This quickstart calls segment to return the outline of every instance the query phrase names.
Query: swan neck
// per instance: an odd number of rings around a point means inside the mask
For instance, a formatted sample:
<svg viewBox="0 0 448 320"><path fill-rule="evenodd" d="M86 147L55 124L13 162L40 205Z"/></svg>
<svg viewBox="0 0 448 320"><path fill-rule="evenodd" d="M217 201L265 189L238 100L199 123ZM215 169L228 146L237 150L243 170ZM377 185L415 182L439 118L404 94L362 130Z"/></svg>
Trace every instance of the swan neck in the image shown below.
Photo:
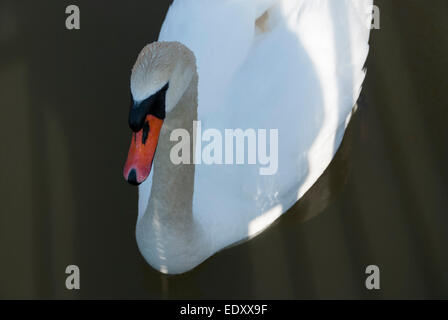
<svg viewBox="0 0 448 320"><path fill-rule="evenodd" d="M156 218L162 221L167 220L180 224L184 224L192 220L192 210L194 183L194 177L195 167L192 160L189 164L174 164L169 157L173 146L180 142L170 140L171 132L176 129L184 129L188 131L190 137L193 137L193 121L197 121L197 88L198 78L196 74L192 79L187 89L174 109L167 114L160 134L159 141L153 166L154 173L150 199L149 200L149 211L154 213ZM192 158L194 152L193 139L190 139L190 157Z"/></svg>

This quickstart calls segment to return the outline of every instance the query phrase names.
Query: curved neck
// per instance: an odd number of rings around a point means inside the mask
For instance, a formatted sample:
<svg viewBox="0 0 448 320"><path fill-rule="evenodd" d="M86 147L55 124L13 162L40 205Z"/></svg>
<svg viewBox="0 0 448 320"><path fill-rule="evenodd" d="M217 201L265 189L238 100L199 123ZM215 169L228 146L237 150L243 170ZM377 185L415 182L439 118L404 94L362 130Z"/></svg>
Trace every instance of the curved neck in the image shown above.
<svg viewBox="0 0 448 320"><path fill-rule="evenodd" d="M210 242L206 240L206 234L201 226L195 220L192 210L195 172L195 166L191 160L189 164L173 164L170 159L170 151L177 142L169 141L172 130L180 128L187 130L192 138L193 133L193 121L197 119L197 75L195 75L186 91L175 108L166 117L161 132L153 166L153 181L149 201L143 217L138 221L136 232L137 242L141 252L149 264L162 272L177 273L185 272L198 264L211 254L210 249ZM190 139L190 157L194 155L193 139ZM142 194L139 196L148 196L148 194Z"/></svg>
<svg viewBox="0 0 448 320"><path fill-rule="evenodd" d="M167 219L176 221L178 223L185 223L192 220L192 207L194 183L194 177L195 167L192 160L187 164L173 164L170 158L170 152L173 147L179 141L170 141L170 135L173 130L182 128L188 131L190 136L190 157L192 157L194 151L193 140L193 121L197 121L197 92L198 78L196 74L192 79L186 91L174 109L166 116L160 135L153 167L154 172L150 198L146 214L153 213L157 219L163 220Z"/></svg>

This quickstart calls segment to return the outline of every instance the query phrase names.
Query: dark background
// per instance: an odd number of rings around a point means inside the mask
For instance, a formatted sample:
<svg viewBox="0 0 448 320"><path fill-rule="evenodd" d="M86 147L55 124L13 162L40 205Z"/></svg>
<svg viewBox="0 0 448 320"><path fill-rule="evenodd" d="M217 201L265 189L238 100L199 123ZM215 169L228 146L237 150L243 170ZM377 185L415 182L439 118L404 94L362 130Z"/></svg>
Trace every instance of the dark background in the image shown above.
<svg viewBox="0 0 448 320"><path fill-rule="evenodd" d="M329 169L303 200L265 232L254 240L219 253L189 273L179 276L165 276L150 268L139 253L134 235L137 212L137 191L123 180L121 172L130 142L130 131L127 125L130 70L140 49L156 39L170 1L22 1L0 0L0 186L0 298L304 298L448 298L448 199L447 96L448 2L415 0L375 1L381 10L381 30L373 31L367 76L359 110L350 126L342 147ZM381 268L381 291L365 290L365 267L372 263ZM81 31L65 30L65 7L76 3L81 9ZM65 290L65 266L75 264L81 268L81 291Z"/></svg>

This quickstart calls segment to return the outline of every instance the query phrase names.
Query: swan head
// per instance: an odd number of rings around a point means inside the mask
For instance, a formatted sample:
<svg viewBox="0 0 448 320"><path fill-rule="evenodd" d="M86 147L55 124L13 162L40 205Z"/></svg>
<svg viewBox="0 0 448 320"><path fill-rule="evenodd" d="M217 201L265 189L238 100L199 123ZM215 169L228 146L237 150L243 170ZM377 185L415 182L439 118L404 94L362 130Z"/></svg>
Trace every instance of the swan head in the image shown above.
<svg viewBox="0 0 448 320"><path fill-rule="evenodd" d="M131 144L123 172L125 180L134 185L138 185L147 179L150 173L160 133L164 120L177 105L187 89L196 71L195 55L185 46L178 42L154 42L144 47L140 53L133 67L131 77L131 103L129 115L129 125L132 131L132 137Z"/></svg>

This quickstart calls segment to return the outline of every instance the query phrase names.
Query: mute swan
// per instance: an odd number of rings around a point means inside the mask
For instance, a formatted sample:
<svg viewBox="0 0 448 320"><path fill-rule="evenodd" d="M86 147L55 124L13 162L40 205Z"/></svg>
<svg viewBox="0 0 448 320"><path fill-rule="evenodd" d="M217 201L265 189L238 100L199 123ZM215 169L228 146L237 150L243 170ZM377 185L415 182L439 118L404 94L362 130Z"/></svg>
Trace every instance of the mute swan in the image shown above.
<svg viewBox="0 0 448 320"><path fill-rule="evenodd" d="M372 11L372 0L175 0L169 9L157 42L148 45L140 52L131 74L132 102L128 121L133 132L131 144L124 170L124 178L133 184L140 184L136 236L140 251L150 265L162 273L179 274L190 270L221 249L254 236L266 228L303 196L328 166L340 143L361 89L365 74L363 67L368 53L369 27ZM194 150L189 157L202 156L197 143L200 138L194 123L201 120L202 130L213 129L223 133L225 129L243 128L278 129L278 169L274 175L260 175L261 164L174 164L169 153L179 141L170 136L176 128L183 128L194 138L186 143ZM268 140L267 149L275 150L274 141Z"/></svg>

